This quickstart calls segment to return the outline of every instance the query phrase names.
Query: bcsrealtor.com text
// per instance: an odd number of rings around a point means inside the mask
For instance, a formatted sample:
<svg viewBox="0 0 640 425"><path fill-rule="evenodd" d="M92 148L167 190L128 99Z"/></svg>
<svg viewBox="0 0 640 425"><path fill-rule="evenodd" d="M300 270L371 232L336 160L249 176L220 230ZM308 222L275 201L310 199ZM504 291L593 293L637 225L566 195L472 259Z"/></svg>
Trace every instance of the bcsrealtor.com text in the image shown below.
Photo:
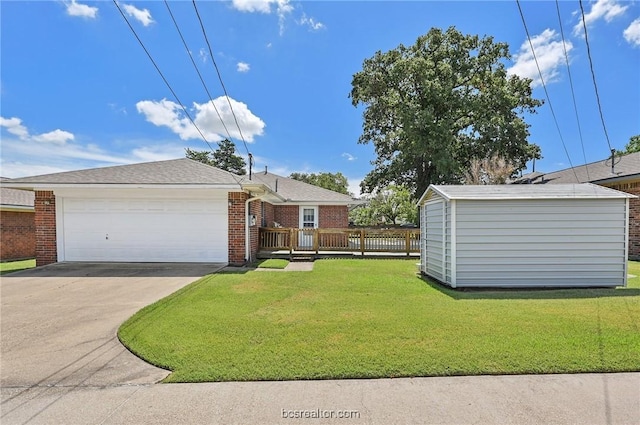
<svg viewBox="0 0 640 425"><path fill-rule="evenodd" d="M344 410L322 409L281 409L281 417L288 419L360 419L360 412L356 410Z"/></svg>

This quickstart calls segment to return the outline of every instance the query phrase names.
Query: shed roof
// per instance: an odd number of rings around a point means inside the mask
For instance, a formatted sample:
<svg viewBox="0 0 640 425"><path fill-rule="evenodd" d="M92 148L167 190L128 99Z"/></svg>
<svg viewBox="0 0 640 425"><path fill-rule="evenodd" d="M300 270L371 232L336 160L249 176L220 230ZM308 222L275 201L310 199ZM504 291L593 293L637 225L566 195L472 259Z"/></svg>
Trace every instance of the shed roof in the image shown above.
<svg viewBox="0 0 640 425"><path fill-rule="evenodd" d="M634 198L635 196L619 191L588 183L580 184L534 185L430 185L418 202L422 203L430 192L434 192L448 200L498 200L521 199L556 199L560 198L571 199L594 199L607 198L611 199L626 198Z"/></svg>

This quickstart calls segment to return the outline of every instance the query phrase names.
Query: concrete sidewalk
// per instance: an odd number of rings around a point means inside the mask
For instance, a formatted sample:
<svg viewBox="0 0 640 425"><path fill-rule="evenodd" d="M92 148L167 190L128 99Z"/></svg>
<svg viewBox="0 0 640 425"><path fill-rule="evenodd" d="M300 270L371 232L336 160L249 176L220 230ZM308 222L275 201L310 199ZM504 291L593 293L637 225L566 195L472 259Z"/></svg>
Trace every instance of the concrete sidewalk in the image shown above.
<svg viewBox="0 0 640 425"><path fill-rule="evenodd" d="M211 383L203 384L163 384L98 387L60 387L2 388L2 424L305 424L580 424L640 424L640 373L605 374L451 377L364 380Z"/></svg>

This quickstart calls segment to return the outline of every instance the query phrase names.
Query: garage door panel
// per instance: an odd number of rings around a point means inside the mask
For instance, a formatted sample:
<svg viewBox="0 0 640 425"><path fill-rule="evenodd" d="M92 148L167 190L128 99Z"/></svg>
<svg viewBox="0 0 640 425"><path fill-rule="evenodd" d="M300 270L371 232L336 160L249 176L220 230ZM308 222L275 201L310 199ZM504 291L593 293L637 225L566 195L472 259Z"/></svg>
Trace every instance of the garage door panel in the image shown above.
<svg viewBox="0 0 640 425"><path fill-rule="evenodd" d="M176 200L112 199L106 200L64 199L64 243L65 261L143 261L228 262L228 225L225 200Z"/></svg>

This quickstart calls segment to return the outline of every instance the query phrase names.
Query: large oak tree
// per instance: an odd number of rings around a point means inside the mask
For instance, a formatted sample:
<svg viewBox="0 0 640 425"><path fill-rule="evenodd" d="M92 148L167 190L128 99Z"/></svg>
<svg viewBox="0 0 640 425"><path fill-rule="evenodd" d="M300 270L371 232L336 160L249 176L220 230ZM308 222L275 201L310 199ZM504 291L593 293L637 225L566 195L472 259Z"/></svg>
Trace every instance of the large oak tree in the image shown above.
<svg viewBox="0 0 640 425"><path fill-rule="evenodd" d="M464 35L452 27L445 31L432 29L409 48L403 45L384 53L379 51L372 57L364 61L362 70L353 76L350 97L354 106L364 105L362 134L358 143L374 145L377 157L372 163L375 167L365 178L361 185L363 192L372 192L390 184L403 185L412 189L415 196L420 196L430 183L458 183L473 159L489 158L497 154L513 163L517 171L525 167L528 160L541 157L539 147L528 143L528 127L523 118L524 112L533 113L543 102L532 97L531 80L507 74L504 61L510 58L507 43L494 42L493 38Z"/></svg>

